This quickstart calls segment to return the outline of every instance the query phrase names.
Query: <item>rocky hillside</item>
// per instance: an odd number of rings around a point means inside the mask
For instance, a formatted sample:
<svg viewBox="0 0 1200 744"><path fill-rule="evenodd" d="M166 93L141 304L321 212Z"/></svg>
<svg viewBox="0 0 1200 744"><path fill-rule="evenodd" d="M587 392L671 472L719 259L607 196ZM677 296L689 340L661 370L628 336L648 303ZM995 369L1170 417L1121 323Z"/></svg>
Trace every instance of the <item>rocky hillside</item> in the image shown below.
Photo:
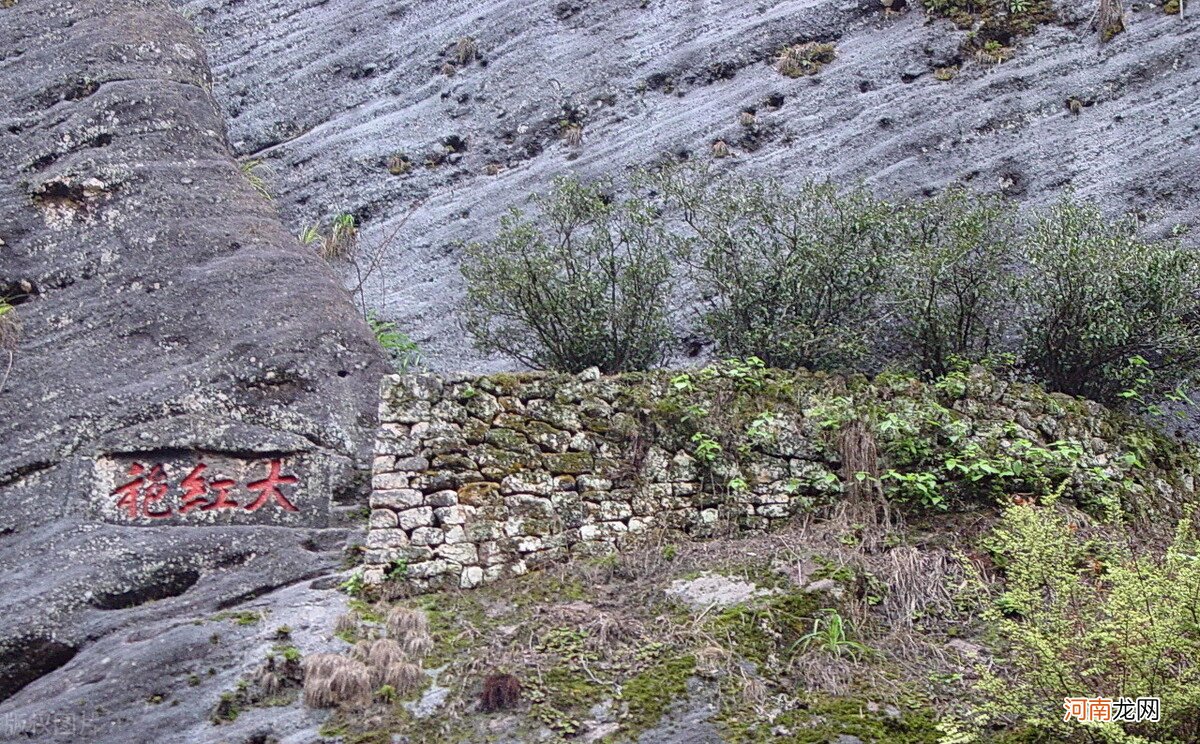
<svg viewBox="0 0 1200 744"><path fill-rule="evenodd" d="M358 216L370 254L381 246L381 266L368 283L369 301L416 339L436 369L478 369L503 362L479 359L463 341L454 316L461 290L455 243L488 236L502 213L561 174L615 175L665 156L708 160L718 139L730 147L721 167L797 181L810 176L865 182L885 195L930 193L956 181L1039 205L1070 188L1112 212L1137 211L1158 231L1200 223L1194 174L1200 169L1197 43L1200 17L1166 15L1157 3L1132 3L1124 32L1102 45L1092 22L1095 3L1055 2L1054 18L1023 37L1001 22L977 37L900 0L883 7L878 0L696 3L679 0L378 2L360 0L302 3L285 0L197 0L179 5L210 51L215 91L239 156L263 160L262 172L285 223L295 231L344 211ZM772 62L781 47L811 39L834 44L836 57L818 73L789 79ZM978 52L987 37L1002 44L998 57ZM753 126L740 123L747 110L755 115Z"/></svg>
<svg viewBox="0 0 1200 744"><path fill-rule="evenodd" d="M1040 205L1070 187L1114 213L1133 210L1155 234L1197 225L1200 20L1147 2L1126 7L1125 31L1102 45L1088 4L1028 2L1038 22L1019 29L992 18L963 18L958 3L936 3L980 35L904 2L685 2L678 0L427 2L260 0L138 1L0 0L0 291L20 322L16 349L0 351L0 741L303 741L379 730L372 722L337 720L295 703L295 653L335 652L382 620L335 588L346 578L345 549L360 540L383 358L362 315L373 308L415 337L432 368L493 371L511 363L473 353L457 324L459 242L489 235L503 211L566 172L615 176L661 158L711 160L720 168L790 180L823 175L893 194L925 194L957 181ZM295 235L349 212L361 228L359 264L323 260ZM498 634L540 612L523 597L520 612L482 609L496 629L464 610L465 627L433 613L434 638ZM782 47L810 41L833 45L813 74L783 75L773 62ZM652 576L647 593L713 565L743 570L682 545L686 561ZM563 595L592 605L565 609L591 625L597 601L568 577ZM650 701L636 728L666 742L659 703ZM580 581L616 592L635 571L601 566L612 574ZM246 704L265 679L284 688L274 708ZM643 685L693 685L677 665ZM792 590L759 565L755 589ZM266 657L279 659L285 675L252 679ZM708 669L697 648L680 644L677 657ZM539 602L554 585L534 583L519 589ZM655 641L633 632L617 656ZM608 726L612 711L569 711ZM572 733L558 721L541 721L549 737ZM330 631L351 607L340 641ZM709 725L685 709L681 720Z"/></svg>

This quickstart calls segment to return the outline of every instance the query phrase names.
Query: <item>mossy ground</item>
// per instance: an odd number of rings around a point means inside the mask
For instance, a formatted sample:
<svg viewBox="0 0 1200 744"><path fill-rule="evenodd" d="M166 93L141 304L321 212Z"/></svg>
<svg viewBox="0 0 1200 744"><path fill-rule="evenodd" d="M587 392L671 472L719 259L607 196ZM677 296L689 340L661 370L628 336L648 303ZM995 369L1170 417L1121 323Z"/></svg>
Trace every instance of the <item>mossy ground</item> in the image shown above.
<svg viewBox="0 0 1200 744"><path fill-rule="evenodd" d="M864 571L846 566L850 549L835 534L852 526L828 524L818 534L798 529L750 539L647 546L624 555L571 563L467 592L451 591L403 600L403 604L425 610L437 644L423 665L440 670L436 683L451 689L444 707L432 718L416 719L398 702L384 709L337 713L325 731L364 744L402 734L413 742L487 741L502 734L521 740L570 740L607 723L602 742L635 741L639 734L653 728L698 689L708 690L717 706L711 720L729 741L827 741L843 733L867 741L933 742L940 695L949 698L958 679L941 687L929 681L931 673L954 679L950 671L892 657L885 607L869 607L854 594ZM714 571L767 590L763 596L724 609L688 607L666 597L671 582ZM850 637L871 647L870 654L855 659L803 641L816 619L832 612L856 618ZM494 673L515 674L523 685L522 701L513 712L482 713L478 703L483 678ZM839 583L838 594L805 591L797 581L797 565L805 566L804 582L814 581L817 572ZM362 604L359 609L375 617L379 610ZM939 634L930 641L942 645L948 636ZM807 545L827 546L828 554Z"/></svg>
<svg viewBox="0 0 1200 744"><path fill-rule="evenodd" d="M713 708L708 721L732 742L829 742L846 735L867 742L952 742L960 720L981 705L980 670L1002 662L1006 650L988 613L990 588L1002 580L1005 568L987 540L1005 508L1061 509L1086 541L1115 525L1143 525L1136 538L1151 546L1181 508L1185 474L1197 470L1195 454L1129 417L980 371L957 373L930 384L902 374L844 377L767 370L743 363L726 363L683 374L626 375L614 384L618 410L639 410L634 433L671 451L703 434L722 447L706 468L734 472L786 444L794 449L813 442L816 456L848 459L843 433L851 426L872 440L870 472L896 474L856 490L845 472L825 503L815 503L779 532L693 543L674 535L653 534L617 555L564 564L469 591L450 591L399 600L426 613L436 645L423 664L449 693L435 715L416 719L402 701L337 713L327 728L349 742L386 742L397 733L411 742L566 741L587 734L593 741L632 742L699 697ZM668 586L709 571L752 582L765 592L731 607L690 607L667 598ZM479 706L483 680L493 674L512 674L522 683L522 699L513 710L485 713ZM1015 719L998 718L972 741L1038 740ZM388 608L359 600L353 607L364 621L378 622ZM547 378L481 380L481 388L511 389Z"/></svg>

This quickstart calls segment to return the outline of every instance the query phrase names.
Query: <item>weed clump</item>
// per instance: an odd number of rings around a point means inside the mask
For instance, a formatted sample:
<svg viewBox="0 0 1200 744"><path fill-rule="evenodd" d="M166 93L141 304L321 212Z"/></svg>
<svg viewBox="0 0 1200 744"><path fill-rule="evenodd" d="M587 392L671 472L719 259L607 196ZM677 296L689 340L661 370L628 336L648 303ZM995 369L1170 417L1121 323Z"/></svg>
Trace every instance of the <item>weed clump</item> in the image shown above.
<svg viewBox="0 0 1200 744"><path fill-rule="evenodd" d="M312 654L303 660L304 680L304 701L307 706L319 708L364 705L370 701L372 690L369 670L362 662L337 654Z"/></svg>
<svg viewBox="0 0 1200 744"><path fill-rule="evenodd" d="M810 75L814 75L821 71L825 65L832 63L836 57L835 46L830 43L810 41L785 47L777 55L775 65L777 70L782 74L791 78L797 78Z"/></svg>

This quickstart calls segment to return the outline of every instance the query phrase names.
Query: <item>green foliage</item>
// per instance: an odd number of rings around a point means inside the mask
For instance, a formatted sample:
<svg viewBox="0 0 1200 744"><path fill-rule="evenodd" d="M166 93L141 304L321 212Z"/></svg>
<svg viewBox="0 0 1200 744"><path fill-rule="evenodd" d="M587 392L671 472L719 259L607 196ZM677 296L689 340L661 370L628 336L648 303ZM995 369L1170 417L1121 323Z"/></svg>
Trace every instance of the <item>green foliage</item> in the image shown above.
<svg viewBox="0 0 1200 744"><path fill-rule="evenodd" d="M675 701L687 697L687 679L694 674L696 663L695 656L688 655L668 659L653 665L626 681L621 688L621 699L628 705L627 724L629 730L639 731L654 725L659 722L670 705Z"/></svg>
<svg viewBox="0 0 1200 744"><path fill-rule="evenodd" d="M875 324L874 309L885 279L889 216L887 207L860 188L842 195L832 183L809 182L793 188L775 182L719 181L704 173L673 171L658 176L657 188L678 211L685 230L674 236L689 263L706 305L703 323L723 354L758 357L771 367L837 368L862 360Z"/></svg>
<svg viewBox="0 0 1200 744"><path fill-rule="evenodd" d="M895 481L897 488L897 495L901 500L931 509L945 510L950 507L942 492L936 475L929 472L918 472L902 473L895 470L889 470L881 476L881 480Z"/></svg>
<svg viewBox="0 0 1200 744"><path fill-rule="evenodd" d="M1107 221L1096 207L1064 199L1041 216L1028 236L1022 297L1029 309L1024 321L1025 361L1054 390L1107 402L1119 401L1121 392L1130 388L1138 372L1129 368L1128 361L1136 356L1144 360L1140 372L1153 371L1151 394L1166 392L1190 381L1200 360L1200 267L1191 253L1175 242L1154 242L1140 239L1133 220Z"/></svg>
<svg viewBox="0 0 1200 744"><path fill-rule="evenodd" d="M537 213L532 219L516 208L502 220L500 233L493 241L468 245L461 268L468 287L464 310L465 326L481 350L505 354L533 367L577 372L595 365L605 372L646 369L662 362L672 340L667 309L670 269L667 246L648 204L636 199L613 201L601 185L588 185L572 179L559 179L551 195L535 198Z"/></svg>
<svg viewBox="0 0 1200 744"><path fill-rule="evenodd" d="M1007 280L1017 244L1015 210L1010 202L969 193L963 188L952 188L930 199L902 206L895 216L896 251L891 294L904 352L913 359L918 369L941 377L964 361L977 361L990 354L1004 335L1003 319L1010 314L1011 288Z"/></svg>
<svg viewBox="0 0 1200 744"><path fill-rule="evenodd" d="M1188 416L1184 408L1194 408L1197 404L1190 395L1185 383L1177 383L1173 389L1164 391L1156 381L1158 375L1147 360L1139 355L1134 355L1128 362L1128 368L1124 377L1131 379L1130 387L1120 392L1120 397L1137 405L1140 412L1146 415L1159 417L1166 416L1169 410L1162 403L1174 404L1173 414L1178 418L1184 419Z"/></svg>
<svg viewBox="0 0 1200 744"><path fill-rule="evenodd" d="M1062 723L1063 697L1126 697L1159 696L1162 700L1162 724L1098 724L1094 730L1105 741L1133 741L1132 734L1158 741L1196 741L1200 734L1200 537L1190 520L1180 521L1173 542L1166 550L1136 546L1126 534L1087 533L1053 507L1018 506L1007 509L988 544L1005 577L1002 591L990 591L994 601L987 615L1007 647L1005 663L985 673L979 688L990 698L985 712L998 719L1016 715L1055 741L1072 741L1083 736L1077 723Z"/></svg>
<svg viewBox="0 0 1200 744"><path fill-rule="evenodd" d="M422 357L419 347L409 336L398 330L396 323L392 321L383 321L378 318L376 312L372 310L367 314L367 321L378 343L384 350L396 371L402 373L410 371L420 365Z"/></svg>
<svg viewBox="0 0 1200 744"><path fill-rule="evenodd" d="M396 689L391 685L387 684L383 685L375 691L375 695L378 699L386 704L390 704L396 701L398 694Z"/></svg>
<svg viewBox="0 0 1200 744"><path fill-rule="evenodd" d="M392 581L401 581L408 575L408 561L401 558L392 561L389 565L385 575L387 580Z"/></svg>
<svg viewBox="0 0 1200 744"><path fill-rule="evenodd" d="M340 589L353 597L361 597L365 591L366 585L361 571L353 571L346 580L339 585Z"/></svg>
<svg viewBox="0 0 1200 744"><path fill-rule="evenodd" d="M833 62L836 56L835 44L809 41L782 48L776 58L776 69L782 74L788 77L797 78L818 73L826 65Z"/></svg>
<svg viewBox="0 0 1200 744"><path fill-rule="evenodd" d="M17 311L8 299L0 297L0 349L11 351L16 346L20 333L20 325Z"/></svg>
<svg viewBox="0 0 1200 744"><path fill-rule="evenodd" d="M358 237L358 230L355 216L345 213L340 213L333 218L328 227L324 229L316 224L306 227L299 235L300 243L306 247L316 246L318 253L327 260L350 258L355 253Z"/></svg>
<svg viewBox="0 0 1200 744"><path fill-rule="evenodd" d="M712 438L703 432L697 432L693 435L691 440L694 446L693 453L697 461L707 465L713 464L723 451L722 446Z"/></svg>
<svg viewBox="0 0 1200 744"><path fill-rule="evenodd" d="M253 159L242 162L239 167L241 172L253 189L270 202L272 196L268 189L265 181L261 174L263 169L263 159Z"/></svg>
<svg viewBox="0 0 1200 744"><path fill-rule="evenodd" d="M834 656L847 656L854 659L860 659L873 653L865 644L849 639L847 635L848 624L836 610L826 609L813 620L812 630L800 638L796 644L799 649L805 651L814 648Z"/></svg>

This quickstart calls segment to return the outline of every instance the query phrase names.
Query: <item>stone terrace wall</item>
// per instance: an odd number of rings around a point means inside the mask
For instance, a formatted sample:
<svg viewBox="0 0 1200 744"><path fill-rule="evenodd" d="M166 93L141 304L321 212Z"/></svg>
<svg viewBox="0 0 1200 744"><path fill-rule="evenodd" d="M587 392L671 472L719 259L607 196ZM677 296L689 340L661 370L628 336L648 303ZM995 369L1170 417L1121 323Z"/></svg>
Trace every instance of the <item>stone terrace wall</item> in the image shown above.
<svg viewBox="0 0 1200 744"><path fill-rule="evenodd" d="M416 591L449 586L468 588L573 556L600 556L619 549L642 533L663 528L690 537L710 537L720 533L763 530L793 514L798 504L823 487L829 472L820 449L806 436L775 437L774 452L756 459L745 488L728 489L729 476L698 465L689 443L668 449L644 436L644 422L670 378L663 375L601 377L594 369L579 376L529 374L445 379L430 375L396 376L385 379L375 460L365 580L376 584L398 565Z"/></svg>
<svg viewBox="0 0 1200 744"><path fill-rule="evenodd" d="M980 369L932 384L897 375L843 377L757 368L730 362L682 373L662 372L602 377L593 370L577 376L533 374L448 379L425 375L386 378L383 391L364 579L370 584L400 578L402 591L475 586L573 556L598 556L621 550L648 533L666 531L673 540L767 530L797 513L867 487L843 473L922 474L924 488L906 491L904 478L881 479L890 499L923 503L928 507L994 503L1006 494L1070 499L1083 508L1101 512L1132 507L1137 514L1172 513L1194 498L1197 455L1130 418L1089 402L1045 392L1035 386L997 379Z"/></svg>

